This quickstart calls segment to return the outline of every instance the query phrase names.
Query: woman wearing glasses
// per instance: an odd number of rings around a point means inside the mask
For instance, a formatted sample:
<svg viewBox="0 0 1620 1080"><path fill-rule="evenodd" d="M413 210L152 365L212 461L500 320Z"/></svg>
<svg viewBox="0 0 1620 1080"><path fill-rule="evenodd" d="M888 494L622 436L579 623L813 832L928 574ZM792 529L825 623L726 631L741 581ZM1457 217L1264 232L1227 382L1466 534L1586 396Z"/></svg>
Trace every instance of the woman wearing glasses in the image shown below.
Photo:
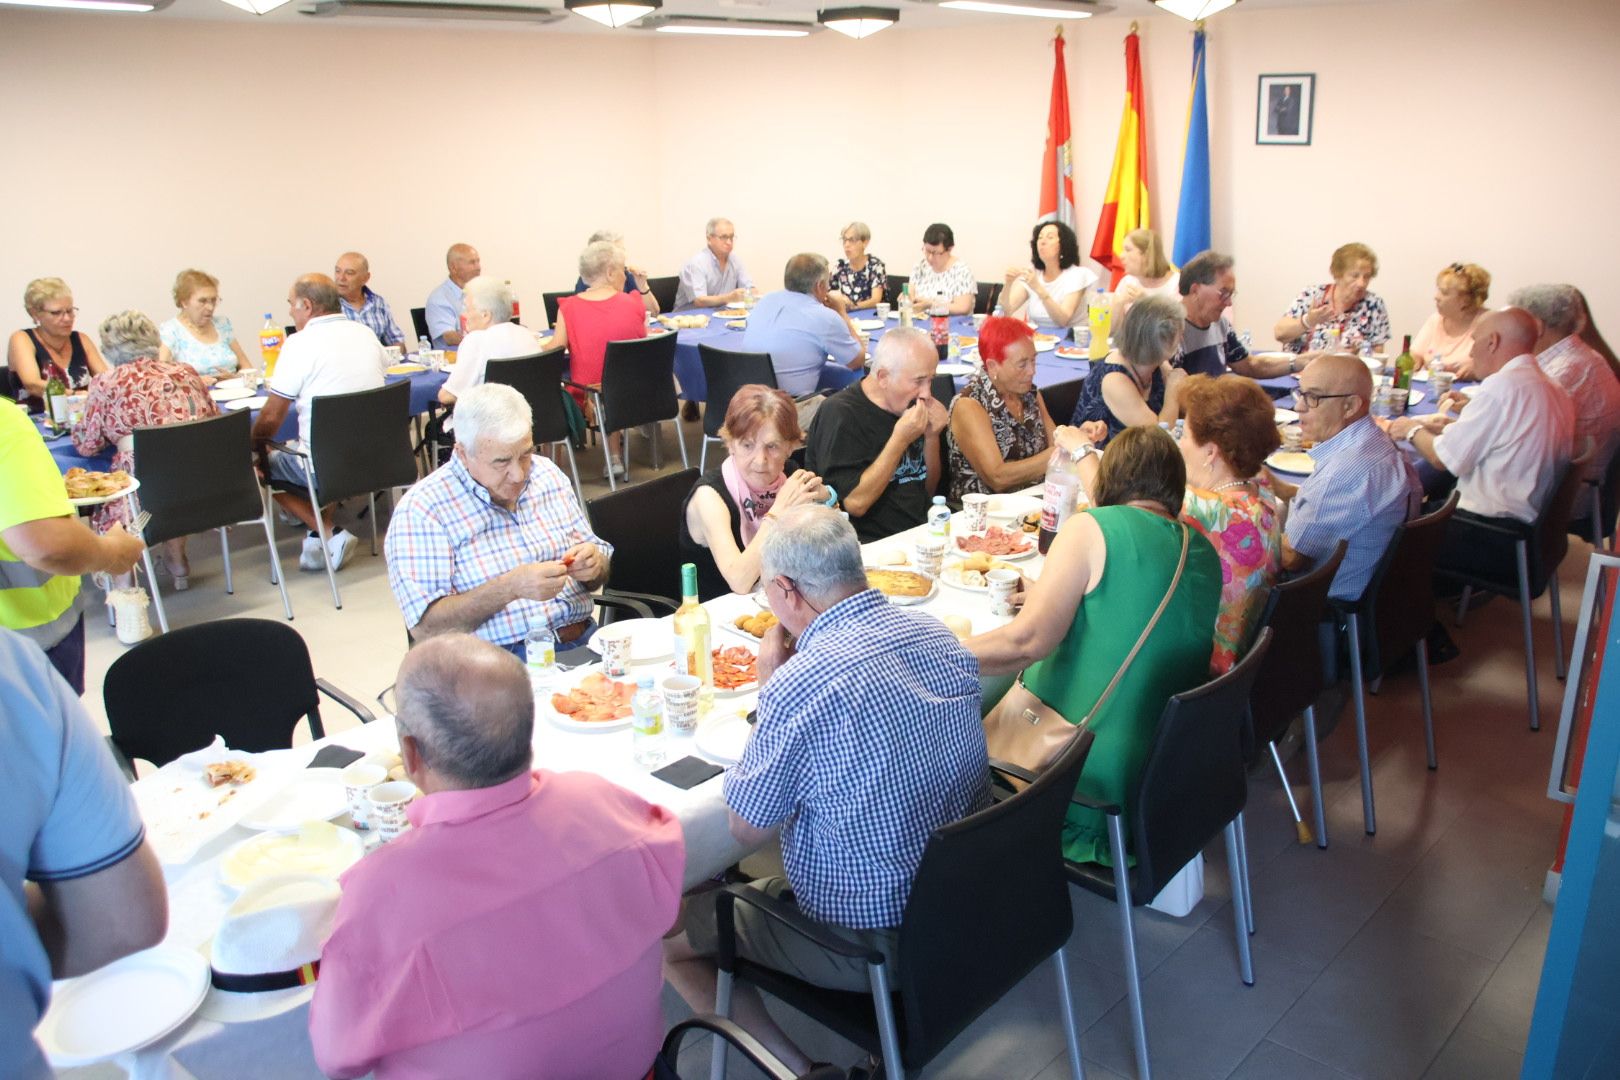
<svg viewBox="0 0 1620 1080"><path fill-rule="evenodd" d="M1103 360L1091 366L1070 424L1077 427L1098 420L1107 424L1107 435L1098 445L1103 445L1127 427L1172 423L1180 416L1179 389L1188 373L1167 363L1181 342L1185 317L1183 305L1162 296L1146 296L1133 305L1115 334L1116 350Z"/></svg>
<svg viewBox="0 0 1620 1080"><path fill-rule="evenodd" d="M160 359L178 361L196 370L207 386L252 367L234 334L230 319L215 314L219 303L219 280L198 269L185 269L176 276L172 292L178 315L161 324L158 329L162 340Z"/></svg>
<svg viewBox="0 0 1620 1080"><path fill-rule="evenodd" d="M1475 376L1471 356L1474 326L1484 312L1492 275L1476 264L1452 263L1437 275L1434 299L1436 310L1421 327L1413 342L1412 354L1418 366L1452 372L1458 379L1473 380Z"/></svg>
<svg viewBox="0 0 1620 1080"><path fill-rule="evenodd" d="M62 279L52 277L31 280L23 293L25 310L36 325L14 332L8 344L8 363L16 396L33 412L43 411L43 391L52 377L58 378L71 389L88 385L90 378L107 370L107 366L93 342L85 334L73 330L77 313L70 288Z"/></svg>
<svg viewBox="0 0 1620 1080"><path fill-rule="evenodd" d="M977 296L977 284L972 269L954 255L954 232L947 224L935 223L926 228L923 238L923 257L913 269L909 282L910 294L920 313L924 313L936 302L943 303L951 315L967 315L973 312Z"/></svg>
<svg viewBox="0 0 1620 1080"><path fill-rule="evenodd" d="M1275 327L1275 336L1288 352L1299 354L1308 351L1357 351L1364 345L1377 348L1390 339L1388 312L1382 299L1369 291L1370 282L1378 272L1378 259L1367 245L1352 242L1335 249L1330 264L1331 282L1303 290Z"/></svg>
<svg viewBox="0 0 1620 1080"><path fill-rule="evenodd" d="M871 307L885 300L884 286L886 277L886 268L882 260L867 254L867 248L871 235L870 229L864 222L855 221L846 226L840 235L844 257L839 259L831 275L829 300L837 310L847 313L851 309Z"/></svg>

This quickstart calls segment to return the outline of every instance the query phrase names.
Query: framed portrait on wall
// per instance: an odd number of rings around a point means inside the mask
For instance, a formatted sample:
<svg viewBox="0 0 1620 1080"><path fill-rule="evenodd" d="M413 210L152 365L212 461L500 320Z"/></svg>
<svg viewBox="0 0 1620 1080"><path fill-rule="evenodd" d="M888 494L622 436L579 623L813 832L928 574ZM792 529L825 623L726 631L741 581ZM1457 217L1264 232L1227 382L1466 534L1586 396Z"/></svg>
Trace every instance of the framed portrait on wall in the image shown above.
<svg viewBox="0 0 1620 1080"><path fill-rule="evenodd" d="M1307 146L1311 144L1313 119L1315 74L1261 74L1258 79L1256 144Z"/></svg>

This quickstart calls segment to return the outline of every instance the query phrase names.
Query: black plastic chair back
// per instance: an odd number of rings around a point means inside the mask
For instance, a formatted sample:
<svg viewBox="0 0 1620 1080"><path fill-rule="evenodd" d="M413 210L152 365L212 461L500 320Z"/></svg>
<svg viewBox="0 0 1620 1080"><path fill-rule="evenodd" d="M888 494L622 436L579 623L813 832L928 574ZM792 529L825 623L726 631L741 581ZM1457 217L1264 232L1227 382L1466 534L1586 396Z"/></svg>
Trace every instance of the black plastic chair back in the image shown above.
<svg viewBox="0 0 1620 1080"><path fill-rule="evenodd" d="M1614 535L1620 508L1620 446L1610 456L1607 466L1592 495L1597 501L1598 536L1593 536L1592 515L1590 507L1583 513L1572 513L1569 532L1597 546Z"/></svg>
<svg viewBox="0 0 1620 1080"><path fill-rule="evenodd" d="M1046 405L1048 413L1056 424L1063 425L1070 423L1084 387L1085 379L1076 379L1050 385L1039 390Z"/></svg>
<svg viewBox="0 0 1620 1080"><path fill-rule="evenodd" d="M1331 554L1305 575L1273 585L1256 631L1273 630L1271 645L1265 655L1250 696L1255 750L1281 738L1295 715L1315 702L1325 685L1318 628L1326 614L1332 581L1347 550L1347 541L1341 539Z"/></svg>
<svg viewBox="0 0 1620 1080"><path fill-rule="evenodd" d="M678 600L681 593L680 567L682 560L678 547L671 540L678 535L681 510L699 475L696 469L685 469L588 500L585 508L594 533L614 546L608 585L613 591L645 594Z"/></svg>
<svg viewBox="0 0 1620 1080"><path fill-rule="evenodd" d="M560 299L577 294L571 290L562 292L544 292L542 296L543 304L546 315L548 327L555 328L558 316Z"/></svg>
<svg viewBox="0 0 1620 1080"><path fill-rule="evenodd" d="M1378 679L1393 661L1405 656L1427 635L1434 623L1434 600L1433 581L1436 558L1444 540L1447 524L1456 508L1459 496L1454 491L1442 506L1432 512L1401 524L1372 578L1373 600L1368 620L1373 629L1364 664L1364 679Z"/></svg>
<svg viewBox="0 0 1620 1080"><path fill-rule="evenodd" d="M263 496L253 467L250 412L244 409L205 419L134 429L134 474L141 484L139 495L141 507L152 516L142 536L148 545L262 517L264 511Z"/></svg>
<svg viewBox="0 0 1620 1080"><path fill-rule="evenodd" d="M1574 505L1584 483L1583 474L1594 451L1589 442L1584 451L1564 468L1542 513L1538 518L1528 544L1528 561L1532 598L1541 596L1568 551L1568 536Z"/></svg>
<svg viewBox="0 0 1620 1080"><path fill-rule="evenodd" d="M103 684L104 703L113 743L132 762L137 756L160 766L183 754L206 746L219 734L231 749L253 752L290 748L298 720L308 717L312 739L325 737L319 714L316 682L308 650L298 632L283 623L258 619L225 619L176 629L138 644L111 664Z"/></svg>
<svg viewBox="0 0 1620 1080"><path fill-rule="evenodd" d="M678 335L670 333L635 339L609 341L606 346L601 389L602 416L597 418L602 432L619 431L679 417L680 406L674 383L674 362Z"/></svg>
<svg viewBox="0 0 1620 1080"><path fill-rule="evenodd" d="M909 276L901 276L889 274L885 276L884 289L884 301L891 303L898 312L901 292L909 284Z"/></svg>
<svg viewBox="0 0 1620 1080"><path fill-rule="evenodd" d="M312 456L315 490L312 494L314 501L321 506L382 489L413 484L417 477L417 460L411 445L409 426L410 384L403 380L379 388L343 394L318 396L311 400L310 437L306 451Z"/></svg>
<svg viewBox="0 0 1620 1080"><path fill-rule="evenodd" d="M937 373L933 377L930 385L932 397L948 409L957 392L955 376L948 374Z"/></svg>
<svg viewBox="0 0 1620 1080"><path fill-rule="evenodd" d="M703 426L705 436L713 438L719 437L727 409L737 389L744 385L760 384L775 388L777 383L770 354L727 350L705 343L699 343L698 347L707 389Z"/></svg>
<svg viewBox="0 0 1620 1080"><path fill-rule="evenodd" d="M486 363L485 382L512 386L520 392L530 406L533 418L533 441L537 446L568 440L570 436L567 413L562 398L562 380L567 361L566 350L559 348L535 354L505 359L492 359Z"/></svg>
<svg viewBox="0 0 1620 1080"><path fill-rule="evenodd" d="M648 284L649 290L659 305L659 311L663 313L670 313L674 308L679 282L679 276L669 276L665 277L648 277Z"/></svg>
<svg viewBox="0 0 1620 1080"><path fill-rule="evenodd" d="M974 313L979 314L988 314L992 312L999 299L1003 286L1001 282L977 282Z"/></svg>
<svg viewBox="0 0 1620 1080"><path fill-rule="evenodd" d="M410 313L413 327L417 340L431 337L426 317L426 307L415 307L410 309Z"/></svg>

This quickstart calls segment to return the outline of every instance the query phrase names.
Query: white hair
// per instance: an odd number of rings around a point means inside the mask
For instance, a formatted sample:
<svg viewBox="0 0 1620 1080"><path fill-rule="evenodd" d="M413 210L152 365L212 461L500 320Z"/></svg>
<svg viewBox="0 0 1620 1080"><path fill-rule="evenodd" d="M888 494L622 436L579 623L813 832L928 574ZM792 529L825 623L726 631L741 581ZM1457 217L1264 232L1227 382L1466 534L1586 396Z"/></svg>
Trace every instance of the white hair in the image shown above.
<svg viewBox="0 0 1620 1080"><path fill-rule="evenodd" d="M720 224L732 224L729 218L722 217L713 217L707 221L705 228L705 236L714 236Z"/></svg>
<svg viewBox="0 0 1620 1080"><path fill-rule="evenodd" d="M932 358L937 356L937 349L928 333L916 327L897 327L886 332L879 340L873 351L871 367L874 372L881 370L893 375L909 354L921 355L925 353Z"/></svg>
<svg viewBox="0 0 1620 1080"><path fill-rule="evenodd" d="M802 505L783 512L776 528L767 533L761 555L762 581L781 576L790 579L811 604L823 610L832 603L867 587L859 540L851 524L839 513L826 506Z"/></svg>
<svg viewBox="0 0 1620 1080"><path fill-rule="evenodd" d="M609 241L599 240L591 242L581 253L578 261L579 277L588 284L598 281L615 265L623 267L625 260L624 252L619 246Z"/></svg>
<svg viewBox="0 0 1620 1080"><path fill-rule="evenodd" d="M606 242L622 248L624 244L624 238L622 233L611 230L604 229L594 232L588 239L588 243Z"/></svg>
<svg viewBox="0 0 1620 1080"><path fill-rule="evenodd" d="M1550 331L1565 337L1577 331L1580 321L1580 302L1575 287L1565 284L1537 284L1518 289L1508 299L1509 306L1521 308L1533 315Z"/></svg>
<svg viewBox="0 0 1620 1080"><path fill-rule="evenodd" d="M518 390L505 384L483 383L469 389L457 398L454 414L454 427L458 443L466 448L469 454L476 453L480 438L487 438L501 444L514 444L532 433L532 411L527 401Z"/></svg>
<svg viewBox="0 0 1620 1080"><path fill-rule="evenodd" d="M503 323L511 321L514 296L510 287L503 282L488 276L481 275L468 281L463 287L463 296L475 308L489 314L494 323Z"/></svg>

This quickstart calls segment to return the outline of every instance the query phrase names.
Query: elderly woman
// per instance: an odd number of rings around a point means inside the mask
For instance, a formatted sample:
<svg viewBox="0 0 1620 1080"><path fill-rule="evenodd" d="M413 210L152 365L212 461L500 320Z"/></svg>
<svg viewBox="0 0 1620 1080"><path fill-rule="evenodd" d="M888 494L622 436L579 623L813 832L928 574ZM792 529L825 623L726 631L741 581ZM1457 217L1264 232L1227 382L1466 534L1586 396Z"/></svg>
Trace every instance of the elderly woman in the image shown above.
<svg viewBox="0 0 1620 1080"><path fill-rule="evenodd" d="M1110 325L1119 325L1134 302L1147 294L1179 299L1179 276L1166 257L1161 239L1153 229L1139 228L1128 232L1121 245L1121 260L1125 272L1112 294L1110 309Z"/></svg>
<svg viewBox="0 0 1620 1080"><path fill-rule="evenodd" d="M107 366L93 343L83 333L73 330L77 312L70 289L62 279L53 277L31 280L23 293L25 310L35 324L33 328L17 330L8 343L8 362L17 396L33 412L43 411L43 391L52 377L58 378L68 387L83 387L94 376L107 370Z"/></svg>
<svg viewBox="0 0 1620 1080"><path fill-rule="evenodd" d="M1411 352L1419 368L1449 371L1461 379L1470 380L1476 378L1471 357L1474 325L1484 312L1492 275L1476 264L1452 263L1437 275L1434 299L1436 310L1421 327L1413 342Z"/></svg>
<svg viewBox="0 0 1620 1080"><path fill-rule="evenodd" d="M855 221L846 226L840 235L844 257L840 259L832 273L830 284L832 305L842 312L876 305L885 299L884 290L887 269L881 259L866 254L871 235L870 228L863 222Z"/></svg>
<svg viewBox="0 0 1620 1080"><path fill-rule="evenodd" d="M101 346L113 367L91 380L83 420L73 429L73 443L80 454L92 457L109 446L117 448L112 468L133 472L132 432L138 428L216 416L219 412L203 380L194 368L164 356L159 331L149 318L138 311L126 311L105 320L100 328ZM190 586L184 537L163 544L164 561L178 591ZM91 518L95 529L104 532L116 522L129 523L129 499L116 499L98 507Z"/></svg>
<svg viewBox="0 0 1620 1080"><path fill-rule="evenodd" d="M1370 280L1378 274L1378 261L1374 252L1364 244L1352 242L1335 249L1330 262L1330 283L1308 287L1299 295L1275 328L1275 336L1287 351L1298 354L1308 351L1357 351L1364 345L1375 347L1383 345L1390 339L1389 319L1384 301L1369 291Z"/></svg>
<svg viewBox="0 0 1620 1080"><path fill-rule="evenodd" d="M698 479L683 508L678 544L682 559L697 566L700 598L706 600L728 592L749 593L759 584L762 541L785 511L797 505L815 503L834 504L836 497L817 475L789 460L789 454L804 441L794 401L784 391L757 384L741 386L730 400L721 433L729 454L721 466Z"/></svg>
<svg viewBox="0 0 1620 1080"><path fill-rule="evenodd" d="M1036 355L1032 333L1026 323L1014 318L994 317L986 320L979 334L979 353L984 362L983 370L973 374L951 405L947 441L951 479L950 498L954 503L969 493L991 494L1011 491L1039 481L1043 477L1052 448L1061 437L1066 443L1080 436L1073 428L1056 426L1040 393L1034 386ZM1101 425L1091 435L1093 441L1105 437Z"/></svg>
<svg viewBox="0 0 1620 1080"><path fill-rule="evenodd" d="M215 314L219 302L218 279L200 270L187 268L176 276L171 293L179 313L158 327L162 343L161 358L175 360L196 370L207 385L253 367L235 337L230 319Z"/></svg>
<svg viewBox="0 0 1620 1080"><path fill-rule="evenodd" d="M1071 227L1057 222L1044 222L1035 226L1030 242L1032 268L1013 267L1008 269L1000 302L1007 315L1024 318L1042 328L1065 328L1084 322L1087 314L1086 293L1098 280L1096 275L1081 265L1078 241Z"/></svg>
<svg viewBox="0 0 1620 1080"><path fill-rule="evenodd" d="M1071 516L1060 528L1048 553L1042 575L1029 589L1025 603L1010 623L964 641L986 676L1021 673L1023 686L1073 724L1087 718L1095 739L1077 788L1091 798L1126 806L1150 751L1167 697L1194 687L1206 679L1221 590L1221 569L1217 553L1201 533L1180 521L1187 477L1175 440L1157 426L1126 429L1106 450L1092 490L1092 507ZM1071 806L1062 833L1066 858L1111 864L1106 819L1101 812ZM1169 602L1133 660L1125 661L1168 593ZM1121 676L1113 692L1098 709L1099 697L1118 672Z"/></svg>
<svg viewBox="0 0 1620 1080"><path fill-rule="evenodd" d="M479 275L463 286L462 313L466 329L456 354L458 362L437 395L441 403L452 404L469 389L484 382L487 362L492 359L504 359L538 353L543 349L541 337L532 330L512 322L513 294L508 284L493 278Z"/></svg>
<svg viewBox="0 0 1620 1080"><path fill-rule="evenodd" d="M1179 388L1187 373L1168 364L1180 341L1185 321L1183 305L1162 296L1149 296L1133 304L1122 323L1114 331L1116 350L1103 360L1091 365L1071 422L1076 425L1091 421L1104 421L1108 435L1098 443L1102 445L1128 427L1172 422L1180 415Z"/></svg>
<svg viewBox="0 0 1620 1080"><path fill-rule="evenodd" d="M924 312L937 303L943 303L951 315L964 315L973 313L977 297L977 282L972 270L954 256L954 233L947 224L935 223L926 228L923 238L923 258L914 266L909 282L909 293L919 312Z"/></svg>
<svg viewBox="0 0 1620 1080"><path fill-rule="evenodd" d="M582 293L560 299L552 346L569 348L571 381L593 387L601 383L607 342L647 337L645 311L639 299L623 291L623 281L626 273L623 250L610 242L599 241L589 244L579 256L579 276L588 285ZM611 467L615 474L623 475L623 464L619 458L622 435L616 431L609 436L604 476ZM588 400L576 391L576 398L589 413Z"/></svg>
<svg viewBox="0 0 1620 1080"><path fill-rule="evenodd" d="M627 263L625 280L622 290L627 293L637 293L648 315L657 315L660 310L659 302L653 294L646 271ZM623 234L613 230L598 230L589 237L588 244L607 242L619 248L622 254L626 249ZM582 292L588 287L585 278L581 277L576 281L575 294Z"/></svg>

